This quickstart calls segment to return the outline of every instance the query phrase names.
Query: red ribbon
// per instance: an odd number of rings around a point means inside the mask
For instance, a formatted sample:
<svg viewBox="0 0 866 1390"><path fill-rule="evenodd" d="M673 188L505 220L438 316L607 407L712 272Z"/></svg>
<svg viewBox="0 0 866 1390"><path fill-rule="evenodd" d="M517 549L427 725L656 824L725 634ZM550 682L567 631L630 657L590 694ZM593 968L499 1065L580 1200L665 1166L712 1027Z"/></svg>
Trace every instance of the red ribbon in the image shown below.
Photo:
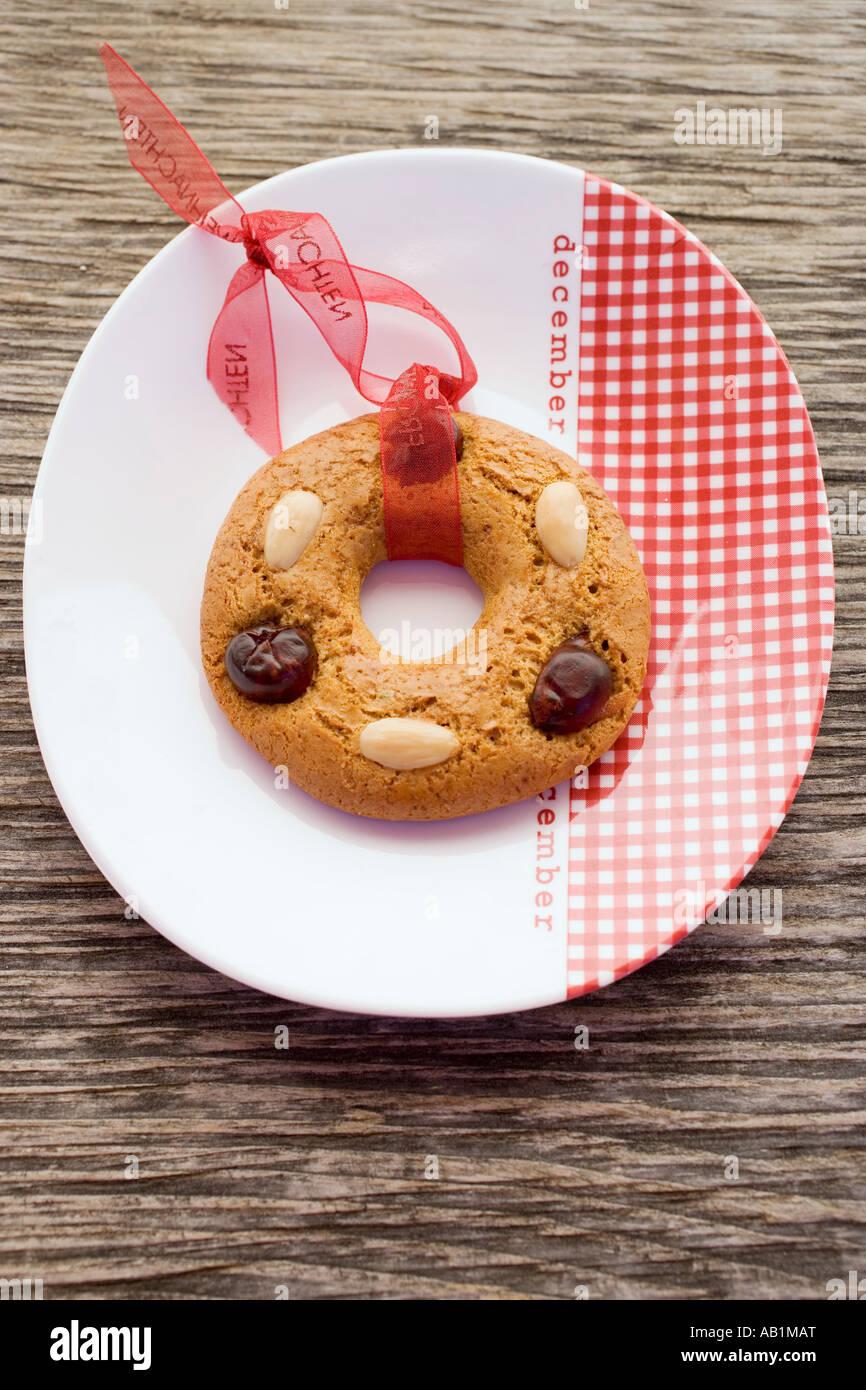
<svg viewBox="0 0 866 1390"><path fill-rule="evenodd" d="M374 404L385 402L381 422L383 481L389 556L393 558L434 558L458 565L462 563L456 460L448 406L456 406L478 379L475 367L454 327L422 296L400 280L350 264L332 227L322 215L277 210L247 214L228 191L205 156L169 110L109 44L99 49L117 109L131 164L179 216L213 234L243 246L247 258L232 278L209 340L206 374L221 400L241 422L246 431L271 457L281 451L274 340L266 287L266 271L271 271L315 324L360 394ZM395 382L364 367L368 333L366 302L398 306L439 326L457 351L459 377L415 364Z"/></svg>
<svg viewBox="0 0 866 1390"><path fill-rule="evenodd" d="M442 380L435 369L414 364L394 384L380 411L381 450L383 463L385 519L389 559L431 559L462 566L462 542L456 452L451 412L441 388Z"/></svg>

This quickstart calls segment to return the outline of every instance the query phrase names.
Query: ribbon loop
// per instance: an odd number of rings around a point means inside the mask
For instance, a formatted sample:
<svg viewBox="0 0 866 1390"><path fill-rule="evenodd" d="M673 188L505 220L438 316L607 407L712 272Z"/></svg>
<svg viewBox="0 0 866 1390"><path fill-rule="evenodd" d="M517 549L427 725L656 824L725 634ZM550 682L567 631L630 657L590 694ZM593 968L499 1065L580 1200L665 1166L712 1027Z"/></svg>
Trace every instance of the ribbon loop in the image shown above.
<svg viewBox="0 0 866 1390"><path fill-rule="evenodd" d="M271 271L313 322L363 398L383 406L383 474L389 525L389 554L416 545L415 555L431 553L459 565L460 529L456 466L448 406L456 406L478 379L474 364L453 325L421 295L400 280L350 264L330 223L320 214L274 210L246 213L177 119L111 46L103 43L99 50L115 102L131 164L178 215L207 232L243 246L247 259L232 278L208 344L207 375L215 390L249 435L271 456L281 451L275 349L265 274ZM368 332L366 302L391 305L422 317L443 331L457 353L459 376L416 364L395 381L365 367ZM450 518L434 512L437 507L450 508Z"/></svg>

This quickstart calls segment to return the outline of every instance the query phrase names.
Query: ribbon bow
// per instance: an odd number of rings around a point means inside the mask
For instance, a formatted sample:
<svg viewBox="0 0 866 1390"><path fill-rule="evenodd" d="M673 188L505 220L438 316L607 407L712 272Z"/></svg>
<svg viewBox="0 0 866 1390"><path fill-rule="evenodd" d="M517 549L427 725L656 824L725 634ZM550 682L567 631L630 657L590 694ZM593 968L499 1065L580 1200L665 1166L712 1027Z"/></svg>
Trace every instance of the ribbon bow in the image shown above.
<svg viewBox="0 0 866 1390"><path fill-rule="evenodd" d="M130 163L181 218L245 249L246 259L232 278L209 340L206 375L220 398L269 457L281 452L274 339L266 286L266 272L272 272L314 323L360 394L373 404L387 403L380 418L388 554L393 558L434 558L462 564L456 458L449 413L478 380L474 364L454 327L421 295L398 279L350 264L332 227L321 214L275 210L246 214L196 144L160 99L108 43L99 48L118 113ZM457 351L459 377L415 364L394 381L364 367L368 333L367 302L391 305L418 315L441 329Z"/></svg>

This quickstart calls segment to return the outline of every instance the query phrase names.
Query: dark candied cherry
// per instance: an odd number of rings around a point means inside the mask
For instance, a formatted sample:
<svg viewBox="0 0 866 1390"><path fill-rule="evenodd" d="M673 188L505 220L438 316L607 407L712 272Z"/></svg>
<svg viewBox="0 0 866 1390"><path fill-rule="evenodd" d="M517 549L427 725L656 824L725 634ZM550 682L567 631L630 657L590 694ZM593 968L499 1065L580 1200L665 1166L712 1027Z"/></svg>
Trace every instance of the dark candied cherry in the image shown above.
<svg viewBox="0 0 866 1390"><path fill-rule="evenodd" d="M611 694L612 678L608 664L589 647L583 632L569 638L556 648L540 672L529 700L531 720L542 731L555 734L574 733L596 722Z"/></svg>
<svg viewBox="0 0 866 1390"><path fill-rule="evenodd" d="M416 445L404 443L394 438L390 451L388 465L388 475L391 480L403 485L433 484L452 468L450 457L443 458L439 451L422 450ZM462 430L454 415L450 414L450 424L457 462L461 459L464 451L464 438Z"/></svg>
<svg viewBox="0 0 866 1390"><path fill-rule="evenodd" d="M295 701L309 687L317 668L317 653L312 638L304 629L261 625L237 633L230 641L225 651L225 667L231 681L242 694L256 701L270 703Z"/></svg>
<svg viewBox="0 0 866 1390"><path fill-rule="evenodd" d="M454 415L451 415L451 422L452 434L454 439L456 460L460 461L462 457L464 445L464 438L462 430Z"/></svg>

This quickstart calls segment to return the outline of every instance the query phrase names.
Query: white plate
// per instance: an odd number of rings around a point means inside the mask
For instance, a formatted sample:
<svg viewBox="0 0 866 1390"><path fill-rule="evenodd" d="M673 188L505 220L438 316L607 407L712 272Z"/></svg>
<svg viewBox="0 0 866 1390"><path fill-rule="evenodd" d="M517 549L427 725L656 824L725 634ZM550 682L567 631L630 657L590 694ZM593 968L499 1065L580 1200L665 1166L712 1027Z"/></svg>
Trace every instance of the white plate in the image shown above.
<svg viewBox="0 0 866 1390"><path fill-rule="evenodd" d="M52 782L71 823L101 871L142 917L180 947L220 971L273 994L340 1009L425 1016L493 1013L551 1003L634 967L684 933L672 929L619 954L607 976L583 977L569 966L576 929L562 892L547 931L535 927L535 801L485 815L429 825L371 822L330 809L293 788L277 788L272 770L229 726L210 695L199 661L198 614L205 565L220 523L239 489L264 460L205 382L208 334L240 252L197 229L188 229L156 256L117 301L90 342L64 396L40 469L34 507L43 536L28 547L25 580L25 638L30 692L39 741ZM322 212L331 220L351 261L402 278L427 295L459 329L477 363L480 384L465 405L573 449L577 428L577 372L564 392L565 438L548 431L550 306L554 238L566 232L580 245L583 177L577 170L529 158L488 152L426 149L377 153L322 162L276 177L240 196L248 211L271 207ZM286 445L367 409L304 315L271 280L280 380L281 421ZM436 331L373 309L371 366L395 375L410 361L442 358ZM577 293L578 270L569 258L568 282ZM749 856L734 854L739 873Z"/></svg>

